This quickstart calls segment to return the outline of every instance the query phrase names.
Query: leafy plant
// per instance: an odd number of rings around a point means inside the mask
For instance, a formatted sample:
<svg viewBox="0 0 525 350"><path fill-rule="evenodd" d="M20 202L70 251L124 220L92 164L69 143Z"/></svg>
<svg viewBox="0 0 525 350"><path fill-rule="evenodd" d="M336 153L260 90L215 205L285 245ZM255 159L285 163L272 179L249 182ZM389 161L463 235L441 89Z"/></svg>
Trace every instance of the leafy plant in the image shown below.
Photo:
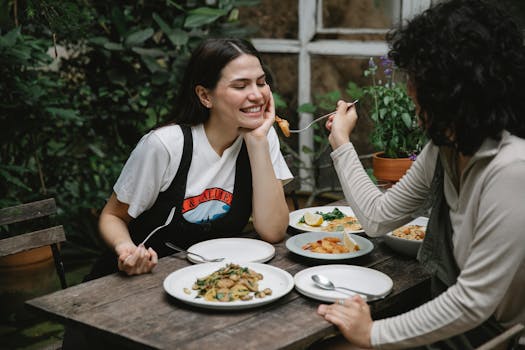
<svg viewBox="0 0 525 350"><path fill-rule="evenodd" d="M418 119L413 102L407 93L406 84L395 80L396 67L393 62L383 55L380 60L385 80L377 79L378 67L373 58L370 58L368 66L364 73L365 77L370 77L372 84L363 88L363 94L372 97L372 107L369 115L374 124L370 139L371 143L380 151L384 151L384 156L388 158L394 158L415 157L423 147L426 139L425 134L418 124Z"/></svg>
<svg viewBox="0 0 525 350"><path fill-rule="evenodd" d="M240 27L237 7L256 5L259 1L245 0L146 1L124 2L114 0L91 2L72 0L34 0L25 2L13 1L0 2L0 113L2 143L0 147L0 208L47 197L56 197L60 223L65 226L70 251L63 252L72 256L83 252L89 257L98 252L99 245L97 225L98 214L108 197L125 161L141 136L157 123L169 120L177 107L174 102L183 67L193 48L204 38L224 36L247 37L254 29ZM56 69L52 69L48 48L54 53L55 42L68 52Z"/></svg>

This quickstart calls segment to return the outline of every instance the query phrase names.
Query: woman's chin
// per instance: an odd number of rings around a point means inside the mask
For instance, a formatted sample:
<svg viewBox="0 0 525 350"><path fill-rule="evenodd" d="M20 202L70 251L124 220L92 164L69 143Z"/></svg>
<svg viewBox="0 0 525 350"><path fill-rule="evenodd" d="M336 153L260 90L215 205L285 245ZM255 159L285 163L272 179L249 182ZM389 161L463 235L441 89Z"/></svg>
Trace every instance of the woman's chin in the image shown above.
<svg viewBox="0 0 525 350"><path fill-rule="evenodd" d="M240 123L240 128L252 130L257 128L261 126L263 123L263 119L262 117L260 118L247 121L244 121Z"/></svg>

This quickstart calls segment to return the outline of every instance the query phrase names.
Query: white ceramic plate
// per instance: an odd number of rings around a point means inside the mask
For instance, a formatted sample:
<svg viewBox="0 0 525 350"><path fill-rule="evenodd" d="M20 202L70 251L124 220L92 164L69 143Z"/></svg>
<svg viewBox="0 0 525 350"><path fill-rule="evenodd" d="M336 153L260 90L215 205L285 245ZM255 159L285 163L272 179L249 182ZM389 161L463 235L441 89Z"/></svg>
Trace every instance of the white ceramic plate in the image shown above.
<svg viewBox="0 0 525 350"><path fill-rule="evenodd" d="M166 292L175 298L185 303L195 306L210 309L233 310L252 308L273 302L290 292L294 285L293 277L287 272L279 268L273 266L260 263L248 263L242 262L236 263L243 267L247 267L258 273L263 274L263 280L259 281L259 291L269 287L272 291L272 294L263 298L256 298L246 301L218 302L207 301L202 298L196 298L198 292L191 289L197 278L202 278L207 276L228 264L220 262L193 265L180 269L168 275L165 279L163 285ZM191 294L185 294L184 288L190 289Z"/></svg>
<svg viewBox="0 0 525 350"><path fill-rule="evenodd" d="M343 260L358 257L367 254L372 251L374 246L371 241L358 235L350 234L351 238L359 245L360 249L359 251L340 254L333 254L317 253L302 249L303 246L308 243L323 239L325 237L338 237L343 240L341 232L305 232L291 237L286 242L286 247L292 252L302 256L324 260Z"/></svg>
<svg viewBox="0 0 525 350"><path fill-rule="evenodd" d="M326 232L324 229L328 224L327 220L321 224L321 226L316 227L308 225L304 223L299 223L299 220L303 217L306 212L314 213L318 211L323 213L327 213L332 212L336 207L347 216L351 216L355 217L353 210L348 206L321 206L315 207L305 208L291 212L289 215L289 225L294 228L301 231L318 232ZM364 232L364 230L360 230L352 231L347 231L353 233Z"/></svg>
<svg viewBox="0 0 525 350"><path fill-rule="evenodd" d="M275 249L273 245L261 240L245 238L219 238L200 242L189 247L187 250L203 256L209 259L224 257L226 261L249 262L254 262L261 263L270 260L275 254ZM187 259L194 263L203 263L204 261L200 258L194 255L188 254Z"/></svg>
<svg viewBox="0 0 525 350"><path fill-rule="evenodd" d="M385 235L385 243L389 246L394 250L398 252L412 257L416 257L420 247L421 247L422 241L410 240L403 238L397 237L392 235L392 232L390 232ZM428 218L424 217L419 217L402 226L413 225L418 225L426 227L428 223Z"/></svg>
<svg viewBox="0 0 525 350"><path fill-rule="evenodd" d="M295 288L303 295L322 301L329 302L334 302L339 299L347 298L354 294L351 292L346 292L324 290L316 286L310 276L317 274L324 275L333 282L335 286L345 287L380 296L381 298L389 294L393 286L393 281L389 276L379 271L373 269L351 265L320 265L303 270L294 275Z"/></svg>

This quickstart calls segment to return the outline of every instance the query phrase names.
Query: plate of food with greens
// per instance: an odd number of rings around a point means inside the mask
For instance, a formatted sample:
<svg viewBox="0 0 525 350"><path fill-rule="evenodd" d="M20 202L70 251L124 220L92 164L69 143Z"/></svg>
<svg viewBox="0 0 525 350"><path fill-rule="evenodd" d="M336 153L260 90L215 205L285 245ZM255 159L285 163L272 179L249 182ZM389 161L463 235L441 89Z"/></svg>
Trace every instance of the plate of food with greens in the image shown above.
<svg viewBox="0 0 525 350"><path fill-rule="evenodd" d="M350 206L320 206L318 207L313 207L305 208L291 212L289 215L289 225L298 230L306 232L342 232L355 233L364 232L361 225Z"/></svg>

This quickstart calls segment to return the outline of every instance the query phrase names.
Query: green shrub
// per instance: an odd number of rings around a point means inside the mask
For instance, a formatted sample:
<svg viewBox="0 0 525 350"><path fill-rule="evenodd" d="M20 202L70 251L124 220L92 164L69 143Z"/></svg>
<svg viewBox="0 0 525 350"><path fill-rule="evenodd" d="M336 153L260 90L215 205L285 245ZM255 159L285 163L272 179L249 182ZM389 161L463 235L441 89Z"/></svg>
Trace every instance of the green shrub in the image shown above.
<svg viewBox="0 0 525 350"><path fill-rule="evenodd" d="M47 0L24 2L25 8L19 8L20 19L0 17L0 111L2 145L0 149L0 207L26 202L45 197L55 197L59 208L59 222L65 226L68 240L76 256L80 249L89 255L96 254L100 245L96 225L98 214L108 197L125 161L141 136L156 124L168 120L176 106L174 102L183 67L192 49L204 38L218 36L247 37L254 30L239 27L237 6L257 5L258 1L219 0L208 6L204 0L183 2L173 1L148 1L124 2L113 0L94 2ZM46 51L53 46L53 38L69 52L69 57L62 59L57 71L49 69L50 58ZM16 13L8 6L22 6L17 2L1 2L2 13ZM22 24L13 29L15 22Z"/></svg>

